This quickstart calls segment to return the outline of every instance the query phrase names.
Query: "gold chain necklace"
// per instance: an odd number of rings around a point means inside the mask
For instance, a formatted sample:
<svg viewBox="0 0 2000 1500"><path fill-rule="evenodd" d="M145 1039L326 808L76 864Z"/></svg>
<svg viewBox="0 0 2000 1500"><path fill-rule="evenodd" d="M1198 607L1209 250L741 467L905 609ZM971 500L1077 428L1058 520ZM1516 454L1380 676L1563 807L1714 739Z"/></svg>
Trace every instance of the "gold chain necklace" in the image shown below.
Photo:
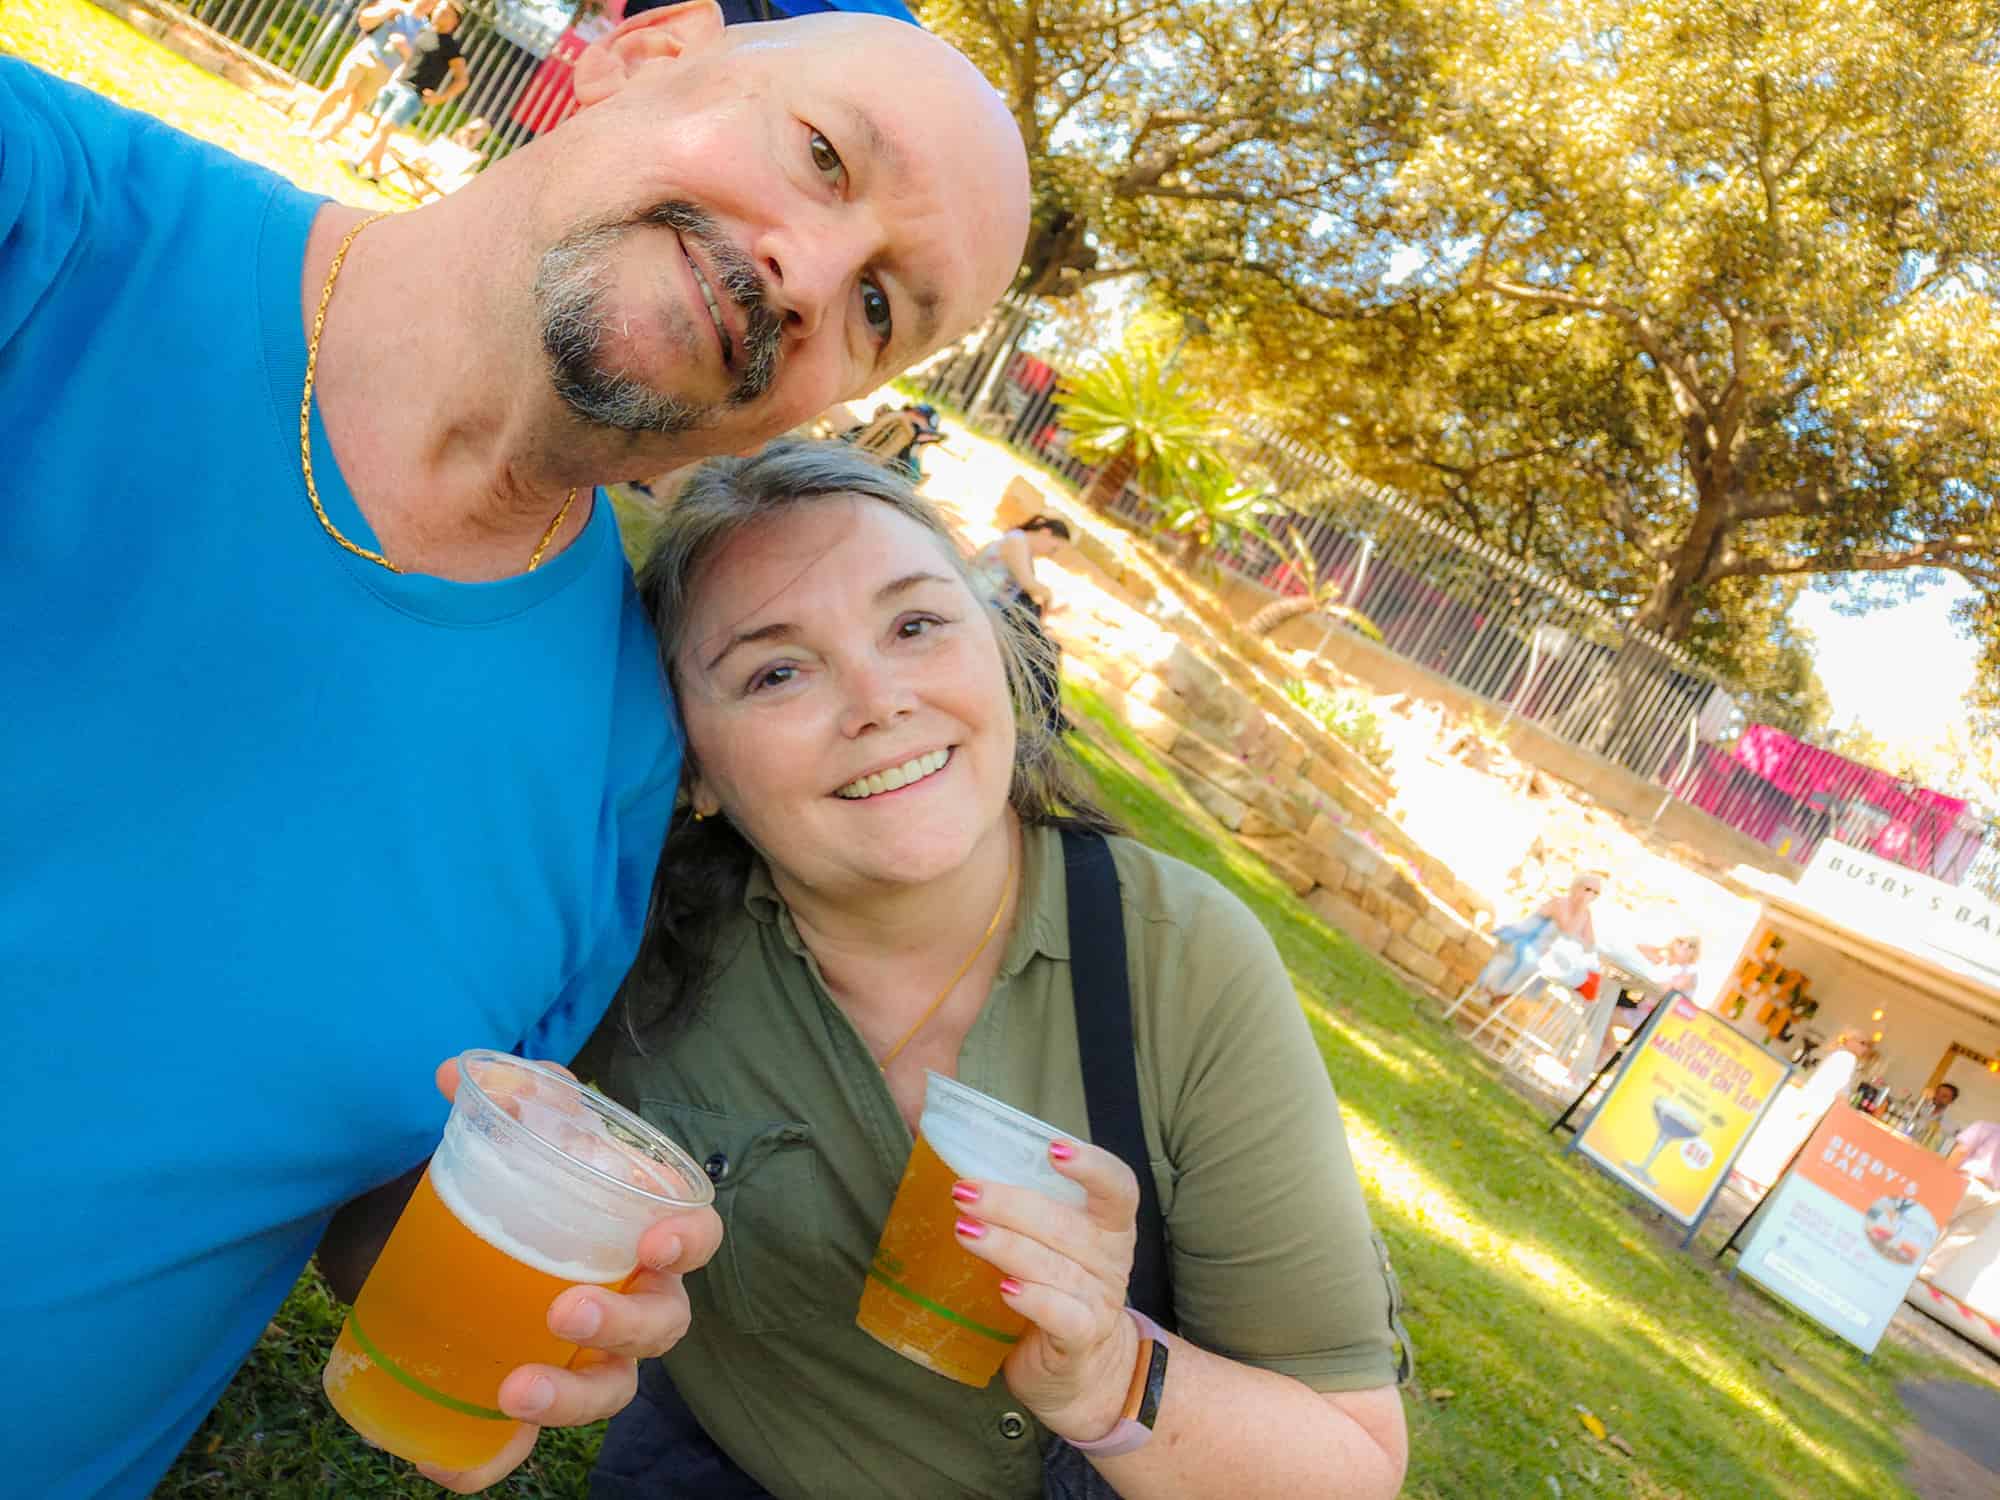
<svg viewBox="0 0 2000 1500"><path fill-rule="evenodd" d="M1010 846L1008 873L999 904L985 932L977 945L962 963L944 988L926 1010L880 1061L879 1068L884 1074L890 1065L940 1009L955 988L990 943L998 930L1013 892L1014 870L1012 851Z"/></svg>
<svg viewBox="0 0 2000 1500"><path fill-rule="evenodd" d="M301 467L305 485L315 516L327 533L345 550L396 574L404 571L380 553L363 547L346 537L330 519L318 495L310 451L310 415L313 399L318 353L329 303L349 249L358 234L388 214L376 213L356 224L343 238L330 265L318 304L308 342L308 357L299 417ZM571 487L561 508L535 547L525 570L531 573L540 566L546 550L563 525L577 496L577 490Z"/></svg>

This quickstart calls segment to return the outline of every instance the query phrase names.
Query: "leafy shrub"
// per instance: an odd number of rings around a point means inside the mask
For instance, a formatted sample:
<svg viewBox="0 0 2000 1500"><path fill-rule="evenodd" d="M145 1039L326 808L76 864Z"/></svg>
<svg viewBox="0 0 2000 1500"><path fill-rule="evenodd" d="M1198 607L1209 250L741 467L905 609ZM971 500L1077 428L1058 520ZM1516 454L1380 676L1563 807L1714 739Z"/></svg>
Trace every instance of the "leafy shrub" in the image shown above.
<svg viewBox="0 0 2000 1500"><path fill-rule="evenodd" d="M1387 771L1391 761L1390 747L1382 736L1380 722L1367 695L1353 689L1329 691L1300 680L1293 680L1284 686L1286 696L1324 728L1377 769Z"/></svg>

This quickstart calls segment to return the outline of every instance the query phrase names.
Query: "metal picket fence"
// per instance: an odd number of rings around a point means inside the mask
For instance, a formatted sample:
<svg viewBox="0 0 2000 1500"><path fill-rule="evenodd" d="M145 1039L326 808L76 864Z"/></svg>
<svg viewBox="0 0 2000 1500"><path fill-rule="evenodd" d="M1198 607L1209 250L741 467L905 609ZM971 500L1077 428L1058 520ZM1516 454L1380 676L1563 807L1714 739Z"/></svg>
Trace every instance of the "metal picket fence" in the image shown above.
<svg viewBox="0 0 2000 1500"><path fill-rule="evenodd" d="M1501 724L1521 718L1658 784L1663 799L1684 801L1801 864L1831 835L1942 879L2000 895L2000 830L1960 804L1764 726L1746 725L1732 685L1661 636L1635 628L1569 584L1438 519L1410 500L1252 419L1230 415L1226 447L1237 477L1263 489L1272 507L1261 524L1282 545L1303 544L1344 605L1369 619L1390 651L1486 700ZM911 377L931 397L1080 486L1094 469L1069 452L1059 418L1060 362L1082 362L1081 349L1044 359L1020 347L1036 321L1033 307L1009 301L981 335L929 363ZM1302 589L1285 551L1252 537L1208 554L1207 563L1275 597ZM1165 512L1133 484L1112 508L1142 526L1159 525ZM1347 626L1320 615L1321 644Z"/></svg>
<svg viewBox="0 0 2000 1500"><path fill-rule="evenodd" d="M472 0L456 34L471 78L466 92L443 106L426 108L407 129L427 141L475 119L484 119L492 130L483 151L493 159L564 117L570 108L568 73L555 49L580 8L575 4L530 4L523 0ZM145 0L154 9L198 24L235 50L316 89L326 88L359 35L355 19L366 0Z"/></svg>

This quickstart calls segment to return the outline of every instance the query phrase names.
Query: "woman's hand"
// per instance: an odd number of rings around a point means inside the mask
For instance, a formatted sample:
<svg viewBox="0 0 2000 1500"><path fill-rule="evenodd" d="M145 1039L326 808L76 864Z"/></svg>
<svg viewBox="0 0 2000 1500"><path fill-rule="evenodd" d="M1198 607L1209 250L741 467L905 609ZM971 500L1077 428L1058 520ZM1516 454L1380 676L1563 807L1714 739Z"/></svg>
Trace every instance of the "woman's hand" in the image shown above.
<svg viewBox="0 0 2000 1500"><path fill-rule="evenodd" d="M639 1267L621 1293L602 1286L572 1286L553 1299L546 1322L552 1334L580 1347L567 1368L532 1363L512 1370L499 1387L497 1406L521 1424L500 1456L477 1470L452 1472L419 1465L421 1472L448 1490L470 1494L496 1483L525 1461L542 1427L587 1425L610 1417L628 1405L636 1391L637 1361L668 1352L688 1330L691 1312L682 1277L706 1263L720 1245L723 1225L712 1207L700 1207L664 1217L650 1225L639 1241ZM438 1086L448 1099L457 1091L458 1071L455 1059L438 1068Z"/></svg>
<svg viewBox="0 0 2000 1500"><path fill-rule="evenodd" d="M1104 1436L1118 1420L1137 1358L1138 1332L1124 1307L1136 1240L1137 1182L1130 1168L1114 1155L1086 1144L1058 1141L1049 1153L1058 1171L1083 1186L1088 1197L1081 1208L1060 1204L1033 1190L974 1180L958 1182L952 1193L960 1206L959 1243L1002 1273L1001 1296L1031 1324L1002 1367L1010 1389L1052 1432L1086 1442Z"/></svg>

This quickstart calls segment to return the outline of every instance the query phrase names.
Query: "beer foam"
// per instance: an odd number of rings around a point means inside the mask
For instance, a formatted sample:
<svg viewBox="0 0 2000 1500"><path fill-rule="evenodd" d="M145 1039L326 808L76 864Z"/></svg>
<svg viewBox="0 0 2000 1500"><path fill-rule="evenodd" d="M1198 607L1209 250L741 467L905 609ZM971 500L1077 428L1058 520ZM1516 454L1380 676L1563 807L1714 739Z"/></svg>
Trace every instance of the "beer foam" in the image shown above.
<svg viewBox="0 0 2000 1500"><path fill-rule="evenodd" d="M429 1177L442 1202L467 1229L510 1258L562 1281L603 1285L622 1280L636 1267L635 1251L608 1245L604 1220L574 1199L551 1170L536 1171L478 1140L448 1139L433 1159Z"/></svg>
<svg viewBox="0 0 2000 1500"><path fill-rule="evenodd" d="M928 1076L925 1105L920 1120L921 1135L956 1174L1034 1190L1063 1203L1080 1206L1088 1199L1084 1187L1056 1171L1048 1155L1048 1147L1061 1133L1031 1116L942 1075L932 1073Z"/></svg>

